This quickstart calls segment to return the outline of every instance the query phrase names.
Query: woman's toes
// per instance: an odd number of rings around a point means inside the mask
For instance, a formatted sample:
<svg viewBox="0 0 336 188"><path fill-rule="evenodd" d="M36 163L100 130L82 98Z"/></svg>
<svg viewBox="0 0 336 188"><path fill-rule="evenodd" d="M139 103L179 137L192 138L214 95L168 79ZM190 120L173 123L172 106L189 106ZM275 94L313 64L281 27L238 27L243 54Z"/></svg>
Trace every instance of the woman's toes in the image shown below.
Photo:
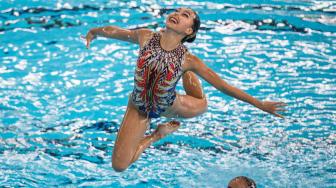
<svg viewBox="0 0 336 188"><path fill-rule="evenodd" d="M158 125L158 126L157 130L161 138L175 131L179 128L180 124L180 122L176 121L173 121L163 124Z"/></svg>

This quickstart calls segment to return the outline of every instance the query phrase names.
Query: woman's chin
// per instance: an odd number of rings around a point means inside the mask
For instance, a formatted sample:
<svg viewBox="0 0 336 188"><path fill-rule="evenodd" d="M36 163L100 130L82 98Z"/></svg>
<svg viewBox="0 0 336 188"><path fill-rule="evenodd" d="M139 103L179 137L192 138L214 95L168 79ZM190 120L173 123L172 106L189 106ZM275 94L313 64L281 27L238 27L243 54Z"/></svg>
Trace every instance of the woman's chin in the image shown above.
<svg viewBox="0 0 336 188"><path fill-rule="evenodd" d="M165 29L170 29L168 30L176 31L176 25L168 22L169 23L166 23Z"/></svg>

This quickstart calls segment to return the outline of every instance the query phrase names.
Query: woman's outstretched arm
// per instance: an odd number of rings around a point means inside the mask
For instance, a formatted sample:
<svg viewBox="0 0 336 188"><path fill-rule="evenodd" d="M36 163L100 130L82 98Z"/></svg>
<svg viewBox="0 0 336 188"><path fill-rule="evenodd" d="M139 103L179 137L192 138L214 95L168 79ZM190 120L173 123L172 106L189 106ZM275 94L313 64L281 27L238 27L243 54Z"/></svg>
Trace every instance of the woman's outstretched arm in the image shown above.
<svg viewBox="0 0 336 188"><path fill-rule="evenodd" d="M151 31L147 29L135 29L129 30L131 29L125 29L115 26L107 26L103 27L99 27L91 29L89 31L86 36L81 38L87 39L86 40L86 47L89 48L91 41L97 37L103 37L116 39L133 43L137 44L141 44L144 37L143 36L147 35L152 32Z"/></svg>
<svg viewBox="0 0 336 188"><path fill-rule="evenodd" d="M241 90L229 84L218 76L218 74L204 64L201 59L189 53L186 58L185 61L187 69L192 71L199 75L200 76L212 85L221 92L240 100L241 100L255 106L256 107L264 111L279 117L283 118L284 117L276 112L284 111L283 107L287 104L281 102L264 101L260 101Z"/></svg>

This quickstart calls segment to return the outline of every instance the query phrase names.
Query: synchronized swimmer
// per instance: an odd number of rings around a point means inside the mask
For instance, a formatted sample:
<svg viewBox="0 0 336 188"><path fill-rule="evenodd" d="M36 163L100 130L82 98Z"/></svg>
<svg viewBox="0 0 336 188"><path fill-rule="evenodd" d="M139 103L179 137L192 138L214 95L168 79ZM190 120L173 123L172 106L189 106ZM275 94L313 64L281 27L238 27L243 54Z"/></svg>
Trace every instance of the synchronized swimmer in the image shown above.
<svg viewBox="0 0 336 188"><path fill-rule="evenodd" d="M117 135L113 151L112 160L112 167L118 172L123 171L139 158L142 152L154 142L175 131L179 128L180 123L175 120L162 124L158 125L155 131L148 135L144 135L152 118L166 117L171 118L191 118L203 114L207 109L207 100L204 94L199 80L196 75L201 77L221 92L235 98L253 105L261 110L282 118L279 112L284 110L285 103L281 102L264 101L260 101L241 90L229 84L218 76L215 72L204 64L201 59L189 52L183 42L193 42L200 27L200 19L196 12L189 8L180 8L168 15L164 29L158 32L154 32L148 29L125 29L114 26L99 27L91 29L84 38L88 49L93 39L97 37L104 37L111 38L138 44L140 49L134 75L134 87L132 92L129 96L127 108ZM183 81L183 85L186 95L176 93L175 88L181 76Z"/></svg>

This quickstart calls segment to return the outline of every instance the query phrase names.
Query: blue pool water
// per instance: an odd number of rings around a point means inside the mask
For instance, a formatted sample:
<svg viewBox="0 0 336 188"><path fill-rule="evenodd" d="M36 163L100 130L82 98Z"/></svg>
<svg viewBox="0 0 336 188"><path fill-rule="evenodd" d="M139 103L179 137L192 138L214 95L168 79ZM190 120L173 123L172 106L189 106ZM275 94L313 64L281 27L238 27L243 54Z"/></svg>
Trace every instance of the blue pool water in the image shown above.
<svg viewBox="0 0 336 188"><path fill-rule="evenodd" d="M328 0L288 0L214 1L156 1L152 0L132 1L76 1L0 0L0 186L11 187L87 187L225 187L231 178L242 175L250 177L257 182L258 187L336 187L336 134L335 130L336 108L336 2ZM197 118L183 120L180 130L149 147L138 161L123 173L115 173L111 167L111 155L117 132L127 105L127 97L133 86L133 73L138 51L138 46L114 40L101 38L93 42L91 49L87 50L80 36L85 34L90 28L107 25L115 25L126 28L147 27L157 31L163 27L165 17L170 10L182 6L191 7L199 13L202 23L196 42L188 45L190 51L198 56L225 80L261 100L283 101L288 104L285 120L268 115L252 106L222 94L203 80L202 85L209 101L209 110ZM157 123L168 121L164 119L157 119L151 122L151 130L155 129ZM177 91L184 93L180 84Z"/></svg>

